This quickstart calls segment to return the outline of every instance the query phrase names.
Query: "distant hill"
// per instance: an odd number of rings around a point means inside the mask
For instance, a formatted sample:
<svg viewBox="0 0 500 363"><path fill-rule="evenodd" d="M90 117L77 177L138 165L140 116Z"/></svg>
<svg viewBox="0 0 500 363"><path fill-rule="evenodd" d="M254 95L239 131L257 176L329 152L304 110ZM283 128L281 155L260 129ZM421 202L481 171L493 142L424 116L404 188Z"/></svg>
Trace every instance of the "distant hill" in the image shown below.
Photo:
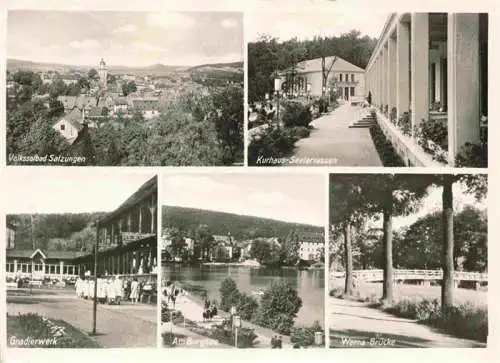
<svg viewBox="0 0 500 363"><path fill-rule="evenodd" d="M240 240L261 237L277 237L286 238L291 231L295 229L300 238L312 241L324 241L324 231L323 227L297 223L292 223L265 218L213 211L198 209L173 206L163 206L162 211L162 220L163 228L171 227L175 227L187 232L196 230L199 225L208 225L209 231L215 235L226 235L229 231L233 237Z"/></svg>
<svg viewBox="0 0 500 363"><path fill-rule="evenodd" d="M243 72L243 62L233 62L231 63L223 63L205 64L192 67L187 70L188 72L205 71L217 70L231 72Z"/></svg>
<svg viewBox="0 0 500 363"><path fill-rule="evenodd" d="M110 74L115 74L119 75L123 74L148 75L164 76L174 72L206 72L210 71L233 72L243 72L243 62L223 63L201 65L192 67L177 65L172 65L156 64L144 67L132 67L120 65L109 65L109 70ZM62 73L67 73L72 70L83 71L85 72L92 68L97 68L97 64L92 66L90 65L73 65L53 63L44 63L8 58L7 61L7 70L12 71L23 70L40 71L38 72L56 71Z"/></svg>

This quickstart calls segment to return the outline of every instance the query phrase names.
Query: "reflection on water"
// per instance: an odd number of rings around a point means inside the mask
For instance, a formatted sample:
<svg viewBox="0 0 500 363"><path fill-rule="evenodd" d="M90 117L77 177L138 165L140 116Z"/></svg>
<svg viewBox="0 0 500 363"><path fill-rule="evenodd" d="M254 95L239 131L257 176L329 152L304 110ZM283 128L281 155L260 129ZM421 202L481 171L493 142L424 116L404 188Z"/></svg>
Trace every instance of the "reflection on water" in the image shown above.
<svg viewBox="0 0 500 363"><path fill-rule="evenodd" d="M270 268L266 267L254 268L239 266L204 266L198 267L178 265L173 265L163 266L163 278L176 281L191 281L197 284L205 287L208 291L210 298L219 300L219 292L220 284L226 277L230 276L236 283L240 291L250 294L257 289L265 289L274 281L284 280L297 290L299 295L303 301L303 305L299 311L296 321L297 325L311 325L316 319L323 325L324 317L324 270L300 270L292 268Z"/></svg>

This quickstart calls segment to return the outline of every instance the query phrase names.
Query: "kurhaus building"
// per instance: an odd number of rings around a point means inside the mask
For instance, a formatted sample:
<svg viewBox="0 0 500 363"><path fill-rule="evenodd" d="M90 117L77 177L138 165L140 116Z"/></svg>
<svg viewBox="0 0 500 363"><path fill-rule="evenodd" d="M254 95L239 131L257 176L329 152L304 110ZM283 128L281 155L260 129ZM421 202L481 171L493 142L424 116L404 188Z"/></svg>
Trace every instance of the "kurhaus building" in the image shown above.
<svg viewBox="0 0 500 363"><path fill-rule="evenodd" d="M294 78L294 84L291 91L297 95L309 95L315 97L319 97L323 95L323 91L326 93L332 91L332 87L334 87L339 98L347 101L362 100L365 95L365 73L363 69L337 56L331 56L325 58L324 68L327 75L327 81L325 86L325 90L323 90L323 63L322 58L318 58L299 62L295 68L287 70L281 73L284 78L284 83L292 77Z"/></svg>
<svg viewBox="0 0 500 363"><path fill-rule="evenodd" d="M97 232L99 240L97 275L117 275L136 276L141 280L154 279L157 271L157 177L156 176L144 184L117 209L101 218L97 226ZM48 278L54 280L62 280L94 273L94 254L86 252L65 251L19 250L12 248L8 248L6 254L6 269L8 278L24 277L34 280L43 280Z"/></svg>
<svg viewBox="0 0 500 363"><path fill-rule="evenodd" d="M366 95L371 94L372 105L377 106L377 118L384 133L407 165L428 166L455 165L456 157L466 144L476 144L485 143L487 132L488 98L488 14L470 13L392 13L387 20L366 69ZM431 144L432 128L422 128L423 124L431 120L435 129L443 131Z"/></svg>

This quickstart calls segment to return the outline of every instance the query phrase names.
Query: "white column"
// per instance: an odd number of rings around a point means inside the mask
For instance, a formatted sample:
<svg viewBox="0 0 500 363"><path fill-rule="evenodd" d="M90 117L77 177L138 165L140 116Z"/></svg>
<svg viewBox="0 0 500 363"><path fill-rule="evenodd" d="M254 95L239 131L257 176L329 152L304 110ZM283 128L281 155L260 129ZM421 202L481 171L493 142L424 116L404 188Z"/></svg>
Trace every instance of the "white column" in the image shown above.
<svg viewBox="0 0 500 363"><path fill-rule="evenodd" d="M377 65L378 63L377 70L377 81L378 85L377 89L378 99L377 105L380 106L383 104L382 89L382 78L381 76L382 66L380 52L377 56Z"/></svg>
<svg viewBox="0 0 500 363"><path fill-rule="evenodd" d="M411 81L411 100L412 122L412 129L423 120L428 120L429 104L429 13L412 13L411 18L411 70L412 74Z"/></svg>
<svg viewBox="0 0 500 363"><path fill-rule="evenodd" d="M385 73L386 71L385 80L386 84L385 91L386 103L388 107L388 116L390 113L390 105L391 83L391 67L390 52L389 45L390 41L390 37L389 37L385 51L384 59L385 63Z"/></svg>
<svg viewBox="0 0 500 363"><path fill-rule="evenodd" d="M409 111L410 103L410 82L409 75L410 39L410 31L407 23L398 22L396 27L397 33L397 44L396 48L397 66L397 85L396 104L398 116L405 112Z"/></svg>
<svg viewBox="0 0 500 363"><path fill-rule="evenodd" d="M449 152L449 163L453 164L456 154L466 142L475 142L479 140L480 95L479 84L479 15L470 13L453 13L448 15L448 130Z"/></svg>
<svg viewBox="0 0 500 363"><path fill-rule="evenodd" d="M59 264L60 274L59 279L62 280L63 278L64 262L65 261L60 261Z"/></svg>
<svg viewBox="0 0 500 363"><path fill-rule="evenodd" d="M387 103L387 66L386 57L387 51L384 44L382 47L380 59L381 59L381 84L382 88L381 91L381 99L383 107L383 110L385 110L385 106Z"/></svg>
<svg viewBox="0 0 500 363"><path fill-rule="evenodd" d="M14 273L17 273L18 271L18 263L17 259L14 259Z"/></svg>
<svg viewBox="0 0 500 363"><path fill-rule="evenodd" d="M389 103L389 115L393 107L397 107L396 104L397 82L396 77L397 71L396 60L397 56L396 52L397 50L396 41L393 37L389 37L388 42L388 49L389 71L389 90L388 94L389 100L388 105Z"/></svg>
<svg viewBox="0 0 500 363"><path fill-rule="evenodd" d="M436 60L434 65L435 67L435 94L436 102L440 102L442 101L441 96L441 60L440 55Z"/></svg>

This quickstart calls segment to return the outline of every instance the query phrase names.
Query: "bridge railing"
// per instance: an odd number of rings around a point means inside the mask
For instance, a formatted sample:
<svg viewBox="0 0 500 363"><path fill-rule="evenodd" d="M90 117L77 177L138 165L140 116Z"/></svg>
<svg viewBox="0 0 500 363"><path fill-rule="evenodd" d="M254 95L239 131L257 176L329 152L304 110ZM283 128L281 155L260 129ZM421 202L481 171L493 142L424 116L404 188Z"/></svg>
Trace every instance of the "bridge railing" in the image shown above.
<svg viewBox="0 0 500 363"><path fill-rule="evenodd" d="M443 270L419 270L415 269L411 270L399 269L394 269L394 280L441 280L443 277ZM373 270L353 270L353 276L354 278L361 281L383 281L383 269L375 269ZM454 280L463 281L474 281L483 282L488 281L488 273L475 272L455 271L453 276ZM331 277L340 277L345 276L345 273L341 275L335 271Z"/></svg>

